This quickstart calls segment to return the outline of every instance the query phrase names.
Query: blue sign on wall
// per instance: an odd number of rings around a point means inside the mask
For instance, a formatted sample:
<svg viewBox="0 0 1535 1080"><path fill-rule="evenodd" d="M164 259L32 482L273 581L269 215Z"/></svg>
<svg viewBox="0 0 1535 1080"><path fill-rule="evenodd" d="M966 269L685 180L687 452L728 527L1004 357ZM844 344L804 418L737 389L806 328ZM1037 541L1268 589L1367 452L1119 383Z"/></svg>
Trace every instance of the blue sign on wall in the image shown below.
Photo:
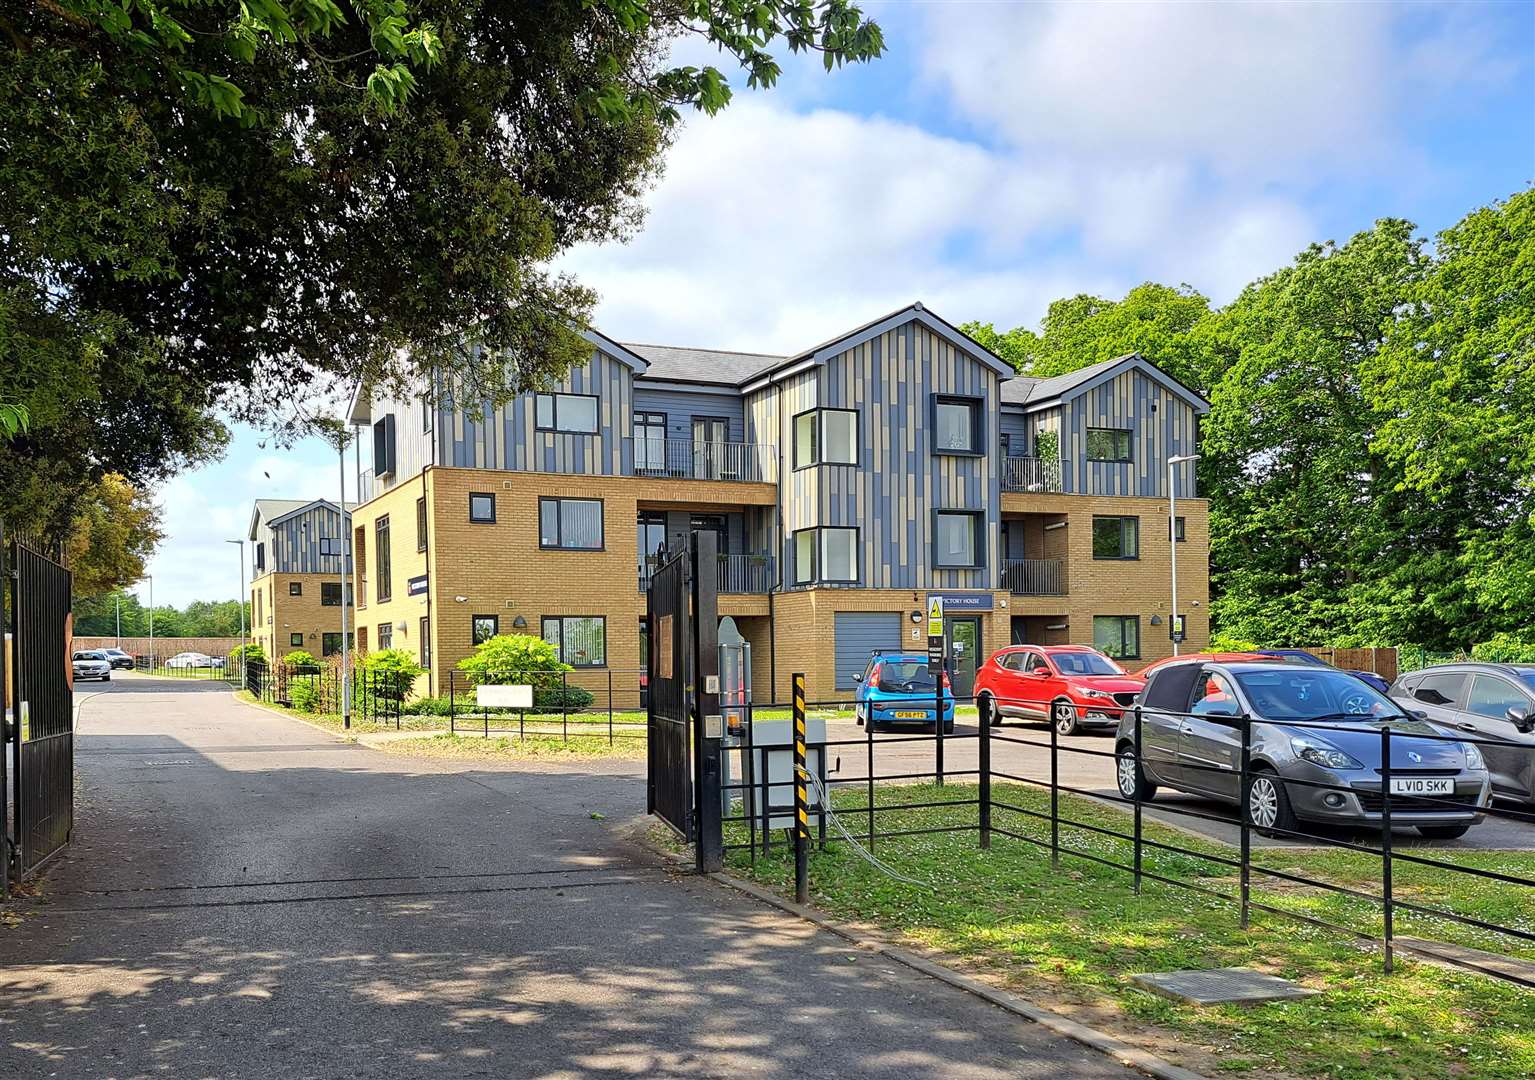
<svg viewBox="0 0 1535 1080"><path fill-rule="evenodd" d="M407 595L413 596L426 594L428 587L428 578L426 574L421 576L410 578L407 582Z"/></svg>
<svg viewBox="0 0 1535 1080"><path fill-rule="evenodd" d="M928 598L941 597L943 602L945 616L978 612L988 612L993 610L993 594L988 592L968 593L953 593L949 592L933 593L929 592Z"/></svg>

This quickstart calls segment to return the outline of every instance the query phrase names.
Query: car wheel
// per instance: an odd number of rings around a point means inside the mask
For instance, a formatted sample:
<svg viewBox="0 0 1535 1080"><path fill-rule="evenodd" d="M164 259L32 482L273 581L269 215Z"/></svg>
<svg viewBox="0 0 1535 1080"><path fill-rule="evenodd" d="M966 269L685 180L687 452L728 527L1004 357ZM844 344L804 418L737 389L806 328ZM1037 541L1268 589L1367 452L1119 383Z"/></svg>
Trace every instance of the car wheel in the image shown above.
<svg viewBox="0 0 1535 1080"><path fill-rule="evenodd" d="M1132 801L1148 801L1153 798L1157 789L1155 784L1151 783L1135 758L1133 744L1126 743L1119 747L1116 767L1118 788L1123 798Z"/></svg>
<svg viewBox="0 0 1535 1080"><path fill-rule="evenodd" d="M952 720L945 723L944 728L944 734L953 734L955 729L954 723Z"/></svg>
<svg viewBox="0 0 1535 1080"><path fill-rule="evenodd" d="M983 692L978 699L978 703L985 701L990 720L988 727L1000 727L1003 721L994 697L989 693Z"/></svg>
<svg viewBox="0 0 1535 1080"><path fill-rule="evenodd" d="M1459 838L1469 832L1470 824L1450 826L1418 826L1419 833L1425 838L1446 840Z"/></svg>
<svg viewBox="0 0 1535 1080"><path fill-rule="evenodd" d="M102 681L106 682L107 681L111 681L111 675L109 674L102 677Z"/></svg>
<svg viewBox="0 0 1535 1080"><path fill-rule="evenodd" d="M1069 736L1078 734L1081 730L1077 721L1077 710L1069 701L1057 701L1052 707L1052 716L1055 729L1060 735Z"/></svg>
<svg viewBox="0 0 1535 1080"><path fill-rule="evenodd" d="M1254 772L1249 785L1248 810L1250 823L1264 835L1282 838L1297 831L1298 822L1294 815L1285 786L1277 774L1270 770L1265 769Z"/></svg>

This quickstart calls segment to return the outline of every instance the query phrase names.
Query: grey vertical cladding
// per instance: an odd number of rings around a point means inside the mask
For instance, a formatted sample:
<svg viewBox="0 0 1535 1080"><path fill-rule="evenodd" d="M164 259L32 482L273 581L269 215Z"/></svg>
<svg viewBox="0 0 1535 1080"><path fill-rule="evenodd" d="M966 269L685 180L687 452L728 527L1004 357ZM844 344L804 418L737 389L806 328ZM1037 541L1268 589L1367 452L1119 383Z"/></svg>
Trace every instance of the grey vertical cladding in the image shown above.
<svg viewBox="0 0 1535 1080"><path fill-rule="evenodd" d="M1000 436L1007 435L1010 441L1010 452L1016 456L1032 456L1034 452L1033 427L1027 415L1020 409L1003 409L1000 414L997 431L993 433L995 437L995 442L1000 446Z"/></svg>
<svg viewBox="0 0 1535 1080"><path fill-rule="evenodd" d="M860 584L869 588L992 588L996 577L999 485L995 456L999 379L994 372L917 323L908 323L828 359L822 370L823 406L859 411L859 466L822 466L792 474L797 479L816 473L817 491L800 480L785 497L786 534L813 525L860 528ZM937 392L979 397L986 420L986 453L976 457L933 455L930 425L931 396ZM933 509L983 509L986 519L984 566L979 569L933 569L930 531ZM782 407L787 416L810 406L800 402Z"/></svg>
<svg viewBox="0 0 1535 1080"><path fill-rule="evenodd" d="M321 538L344 538L346 527L340 514L331 508L321 506L279 522L268 531L269 569L281 573L333 573L339 576L341 569L341 557L320 555Z"/></svg>
<svg viewBox="0 0 1535 1080"><path fill-rule="evenodd" d="M780 473L778 497L780 514L784 523L783 549L780 554L786 583L792 585L794 579L793 540L794 531L820 524L817 512L817 495L821 468L793 469L793 422L796 415L821 403L821 368L815 368L784 380L777 390L776 418L778 429L778 441L786 468Z"/></svg>
<svg viewBox="0 0 1535 1080"><path fill-rule="evenodd" d="M1187 403L1144 372L1132 369L1109 381L1062 402L1062 428L1063 484L1068 493L1165 497L1168 457L1196 452L1196 413ZM1117 428L1131 430L1132 461L1126 464L1088 460L1087 445L1088 428ZM1177 494L1184 498L1193 494L1187 467L1183 468L1177 478Z"/></svg>
<svg viewBox="0 0 1535 1080"><path fill-rule="evenodd" d="M547 392L596 395L598 402L598 430L595 435L537 431L534 393L522 394L498 408L486 403L452 410L442 426L451 429L442 436L445 462L455 467L597 475L621 475L630 471L632 451L629 444L633 409L633 372L625 364L595 349L587 363L573 368Z"/></svg>
<svg viewBox="0 0 1535 1080"><path fill-rule="evenodd" d="M651 389L640 385L634 389L634 411L665 413L667 420L666 430L668 439L693 440L692 421L694 416L720 418L727 421L727 439L732 442L755 441L746 438L745 402L737 393L710 393Z"/></svg>

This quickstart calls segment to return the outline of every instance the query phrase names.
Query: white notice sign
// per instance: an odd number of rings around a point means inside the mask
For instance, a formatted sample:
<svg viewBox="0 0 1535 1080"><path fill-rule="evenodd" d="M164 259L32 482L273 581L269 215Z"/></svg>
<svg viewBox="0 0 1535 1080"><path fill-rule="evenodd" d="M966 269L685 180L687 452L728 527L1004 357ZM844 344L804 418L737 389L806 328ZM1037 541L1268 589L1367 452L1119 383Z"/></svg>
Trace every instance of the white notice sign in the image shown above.
<svg viewBox="0 0 1535 1080"><path fill-rule="evenodd" d="M533 689L531 685L481 685L476 687L476 704L482 707L513 708L531 709L533 702Z"/></svg>

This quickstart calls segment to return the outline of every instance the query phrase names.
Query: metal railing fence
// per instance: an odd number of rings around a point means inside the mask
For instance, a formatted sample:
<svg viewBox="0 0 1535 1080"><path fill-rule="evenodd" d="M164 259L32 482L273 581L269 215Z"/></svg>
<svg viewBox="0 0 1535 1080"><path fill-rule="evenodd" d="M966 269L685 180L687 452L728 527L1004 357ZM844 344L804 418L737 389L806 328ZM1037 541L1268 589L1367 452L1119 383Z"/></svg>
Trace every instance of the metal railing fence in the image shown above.
<svg viewBox="0 0 1535 1080"><path fill-rule="evenodd" d="M1295 919L1381 947L1388 973L1399 950L1532 986L1515 965L1482 964L1451 942L1399 941L1398 918L1401 913L1522 945L1535 944L1535 929L1494 922L1399 889L1392 871L1404 863L1523 890L1535 890L1535 878L1486 867L1460 864L1394 843L1393 831L1433 815L1489 817L1535 824L1535 813L1471 800L1459 789L1448 795L1402 794L1391 783L1408 771L1393 761L1393 745L1401 740L1506 746L1497 739L1400 731L1380 724L1380 780L1342 784L1274 776L1286 789L1324 789L1359 798L1368 819L1346 839L1301 823L1295 829L1254 823L1251 799L1253 783L1266 766L1253 764L1253 717L1227 717L1239 750L1235 768L1185 764L1188 769L1223 773L1235 788L1237 806L1232 816L1172 802L1155 802L1155 812L1235 828L1238 842L1228 855L1214 836L1204 850L1145 830L1146 801L1136 785L1134 795L1062 781L1062 765L1067 755L1112 761L1115 780L1122 765L1146 762L1145 713L1140 705L1093 705L1116 721L1128 716L1128 735L1107 750L1066 740L1052 723L1047 736L1003 733L992 723L994 707L1040 709L1048 716L1054 702L983 695L980 699L960 697L956 706L976 705L975 726L896 735L878 733L867 723L860 738L831 738L811 745L821 763L807 778L826 800L847 792L859 792L855 802L838 801L827 815L822 802L808 808L813 845L854 842L870 851L894 836L975 832L983 849L998 835L1047 850L1054 867L1064 858L1081 859L1127 873L1137 894L1146 880L1231 902L1245 930L1254 911ZM753 746L753 718L768 709L791 709L792 703L748 704L740 740L732 747L738 779L722 785L727 835L724 850L749 852L752 863L770 848L771 823L793 813L789 777L766 764L768 752L786 752L786 745ZM1356 874L1345 884L1299 870L1304 860L1288 847L1282 867L1253 846L1253 832L1359 855L1376 868L1366 886ZM1378 914L1369 930L1272 903L1254 881L1304 887L1351 898ZM1148 854L1181 856L1207 863L1237 876L1235 893L1146 865ZM1062 804L1063 793L1126 811L1123 825L1083 820ZM974 784L974 792L957 790L954 797L903 797L891 788L923 782L942 788L957 778ZM1006 745L1048 753L1040 768L997 767L995 754ZM880 768L890 750L932 745L931 764L913 768L909 753L893 771ZM995 793L998 781L1040 791L1048 802L1034 808ZM1329 721L1261 721L1257 723L1324 731L1359 730L1358 725ZM1074 844L1063 838L1063 829L1119 845L1115 850ZM806 709L857 709L858 702L841 699L806 702ZM860 775L846 776L841 770L843 757L864 764ZM900 828L880 828L886 814L903 815ZM1210 721L1209 714L1157 711L1177 717ZM932 824L911 825L911 812L932 817ZM945 766L962 752L966 767ZM1041 836L1023 830L1027 822L1035 822ZM1089 708L1074 704L1079 719ZM828 776L828 756L838 763ZM839 828L827 830L829 815Z"/></svg>
<svg viewBox="0 0 1535 1080"><path fill-rule="evenodd" d="M647 675L645 669L593 668L567 671L531 670L500 670L473 676L457 670L449 672L446 719L449 732L518 738L603 739L611 746L624 739L646 739ZM477 690L481 686L530 686L532 702L527 708L481 704Z"/></svg>

